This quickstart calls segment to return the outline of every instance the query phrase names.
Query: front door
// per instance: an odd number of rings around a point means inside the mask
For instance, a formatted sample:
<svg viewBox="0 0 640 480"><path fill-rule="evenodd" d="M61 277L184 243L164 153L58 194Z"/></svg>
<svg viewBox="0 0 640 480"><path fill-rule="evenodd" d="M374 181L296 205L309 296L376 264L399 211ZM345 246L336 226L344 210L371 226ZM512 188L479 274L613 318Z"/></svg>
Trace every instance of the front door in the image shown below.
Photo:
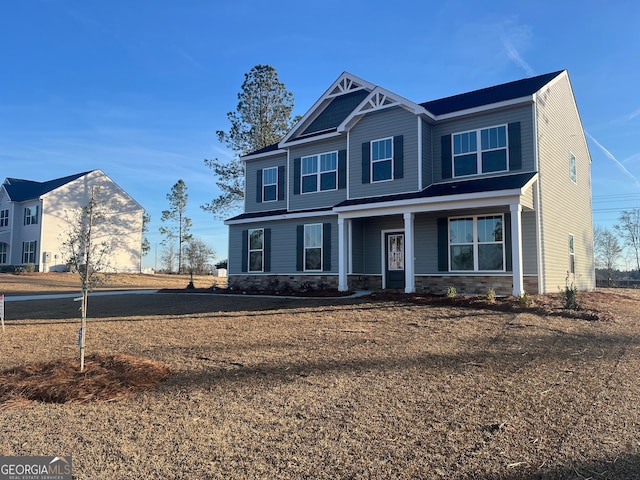
<svg viewBox="0 0 640 480"><path fill-rule="evenodd" d="M404 240L404 233L395 232L385 234L386 244L386 288L393 289L405 289L405 269Z"/></svg>

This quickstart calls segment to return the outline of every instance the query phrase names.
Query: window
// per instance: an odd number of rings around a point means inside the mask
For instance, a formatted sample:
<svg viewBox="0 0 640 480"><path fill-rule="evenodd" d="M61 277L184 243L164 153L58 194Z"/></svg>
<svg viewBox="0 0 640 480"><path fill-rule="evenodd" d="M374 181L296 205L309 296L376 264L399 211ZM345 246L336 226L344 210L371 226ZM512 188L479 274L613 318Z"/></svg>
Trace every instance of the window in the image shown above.
<svg viewBox="0 0 640 480"><path fill-rule="evenodd" d="M322 270L322 257L323 233L322 224L304 225L304 271L318 271Z"/></svg>
<svg viewBox="0 0 640 480"><path fill-rule="evenodd" d="M249 246L248 253L249 257L248 262L250 272L262 272L264 269L264 229L254 229L248 231L249 241Z"/></svg>
<svg viewBox="0 0 640 480"><path fill-rule="evenodd" d="M23 249L22 264L29 264L27 263L36 264L36 248L37 244L36 240L31 242L23 242Z"/></svg>
<svg viewBox="0 0 640 480"><path fill-rule="evenodd" d="M337 152L330 152L316 155L301 158L302 168L302 193L308 193L320 191L335 190L337 187L337 169L338 165L337 156Z"/></svg>
<svg viewBox="0 0 640 480"><path fill-rule="evenodd" d="M575 272L575 261L574 240L574 236L570 233L568 238L569 256L569 273L574 274Z"/></svg>
<svg viewBox="0 0 640 480"><path fill-rule="evenodd" d="M0 264L7 264L9 244L5 243L0 243Z"/></svg>
<svg viewBox="0 0 640 480"><path fill-rule="evenodd" d="M393 177L393 138L388 138L371 142L371 154L372 176L372 182L391 180Z"/></svg>
<svg viewBox="0 0 640 480"><path fill-rule="evenodd" d="M277 200L278 170L278 167L273 167L271 168L267 168L263 170L263 202L273 201Z"/></svg>
<svg viewBox="0 0 640 480"><path fill-rule="evenodd" d="M449 228L450 271L504 271L505 260L504 255L503 215L494 215L485 216L449 219Z"/></svg>
<svg viewBox="0 0 640 480"><path fill-rule="evenodd" d="M571 180L575 183L577 183L577 173L576 160L575 156L571 153L570 154L570 176Z"/></svg>
<svg viewBox="0 0 640 480"><path fill-rule="evenodd" d="M26 207L24 211L24 225L33 225L38 223L38 206L33 206L35 207Z"/></svg>
<svg viewBox="0 0 640 480"><path fill-rule="evenodd" d="M507 125L493 127L456 134L452 135L453 147L453 173L454 177L493 172L508 171L507 150Z"/></svg>
<svg viewBox="0 0 640 480"><path fill-rule="evenodd" d="M3 209L5 210L0 210L0 227L5 227L9 225L9 210L7 209Z"/></svg>

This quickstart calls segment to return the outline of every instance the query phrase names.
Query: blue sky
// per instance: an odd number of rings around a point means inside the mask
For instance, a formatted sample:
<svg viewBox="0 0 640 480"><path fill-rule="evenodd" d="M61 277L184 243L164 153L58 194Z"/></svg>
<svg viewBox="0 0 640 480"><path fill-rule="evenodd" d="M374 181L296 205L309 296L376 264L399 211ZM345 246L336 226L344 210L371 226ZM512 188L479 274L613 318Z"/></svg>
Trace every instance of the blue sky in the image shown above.
<svg viewBox="0 0 640 480"><path fill-rule="evenodd" d="M180 177L187 183L189 197L187 215L193 219L193 233L215 249L219 260L227 257L227 227L199 208L217 194L212 172L202 163L205 158L230 159L233 154L216 141L216 130L228 130L227 112L234 110L244 75L256 64L272 64L295 99L294 114L303 114L344 70L413 100L422 102L556 70L568 69L591 151L594 224L611 227L623 209L640 208L640 43L636 34L640 20L640 4L634 1L406 1L300 1L111 0L107 1L23 0L1 3L0 12L0 176L42 181L99 168L142 204L152 217L148 236L154 248L162 239L158 232L162 210L167 208L166 194ZM154 267L154 249L143 264Z"/></svg>

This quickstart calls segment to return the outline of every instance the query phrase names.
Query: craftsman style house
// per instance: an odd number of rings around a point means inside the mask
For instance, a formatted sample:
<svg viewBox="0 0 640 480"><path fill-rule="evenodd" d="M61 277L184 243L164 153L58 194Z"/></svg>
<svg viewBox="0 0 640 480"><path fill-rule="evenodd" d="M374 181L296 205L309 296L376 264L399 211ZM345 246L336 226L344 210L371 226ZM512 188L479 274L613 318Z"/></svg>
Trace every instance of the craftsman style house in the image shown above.
<svg viewBox="0 0 640 480"><path fill-rule="evenodd" d="M11 178L7 178L0 187L0 271L10 271L31 266L37 271L66 271L68 261L61 243L69 238L69 222L73 220L73 214L88 204L93 191L94 199L107 205L110 221L107 226L96 224L94 238L109 242L109 268L115 272L139 272L141 263L142 217L144 209L99 169L45 182L40 182Z"/></svg>
<svg viewBox="0 0 640 480"><path fill-rule="evenodd" d="M249 289L296 288L381 289L441 293L454 286L458 293L485 293L512 294L556 292L572 282L579 289L595 289L591 203L590 155L567 71L560 71L418 104L346 72L339 77L280 142L242 157L245 163L245 212L224 222L229 226L229 286Z"/></svg>

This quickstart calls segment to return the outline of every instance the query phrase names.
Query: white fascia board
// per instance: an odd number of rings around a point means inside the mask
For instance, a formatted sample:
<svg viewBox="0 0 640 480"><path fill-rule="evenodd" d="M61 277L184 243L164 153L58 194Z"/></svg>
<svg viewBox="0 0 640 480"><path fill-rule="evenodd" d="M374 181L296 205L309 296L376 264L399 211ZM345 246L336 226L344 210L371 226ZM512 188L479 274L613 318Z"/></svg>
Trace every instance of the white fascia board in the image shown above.
<svg viewBox="0 0 640 480"><path fill-rule="evenodd" d="M322 134L304 138L297 139L286 143L281 142L279 145L280 148L294 146L318 141L340 136L342 134L335 131L331 131L330 133Z"/></svg>
<svg viewBox="0 0 640 480"><path fill-rule="evenodd" d="M435 116L435 121L441 121L453 119L460 117L481 113L485 113L489 111L528 103L535 103L535 95L527 95L527 96L518 98L490 104L440 115Z"/></svg>
<svg viewBox="0 0 640 480"><path fill-rule="evenodd" d="M239 158L243 161L254 160L261 159L280 154L280 155L288 153L286 149L277 149L279 150L275 150L258 154L244 156Z"/></svg>
<svg viewBox="0 0 640 480"><path fill-rule="evenodd" d="M378 216L409 213L414 213L447 210L480 208L519 203L522 189L500 190L489 196L485 192L457 195L448 195L445 200L441 197L430 197L364 205L333 208L343 218L356 218L364 216Z"/></svg>
<svg viewBox="0 0 640 480"><path fill-rule="evenodd" d="M371 90L375 88L375 86L369 82L349 73L349 72L344 71L329 87L307 111L303 117L292 127L279 144L281 148L286 145L290 145L289 140L298 129L308 121L310 117L314 115L317 109L321 106L323 102L331 98L338 96L338 94L331 94L332 91L339 87L340 84L347 80L354 82L360 86L349 91L356 91L362 89L367 89ZM348 93L349 92L344 92L340 94Z"/></svg>
<svg viewBox="0 0 640 480"><path fill-rule="evenodd" d="M290 212L283 214L270 216L258 217L235 220L228 220L224 221L224 225L234 225L275 221L291 219L299 219L320 217L335 216L337 212L330 210L324 210L326 211L310 212Z"/></svg>

